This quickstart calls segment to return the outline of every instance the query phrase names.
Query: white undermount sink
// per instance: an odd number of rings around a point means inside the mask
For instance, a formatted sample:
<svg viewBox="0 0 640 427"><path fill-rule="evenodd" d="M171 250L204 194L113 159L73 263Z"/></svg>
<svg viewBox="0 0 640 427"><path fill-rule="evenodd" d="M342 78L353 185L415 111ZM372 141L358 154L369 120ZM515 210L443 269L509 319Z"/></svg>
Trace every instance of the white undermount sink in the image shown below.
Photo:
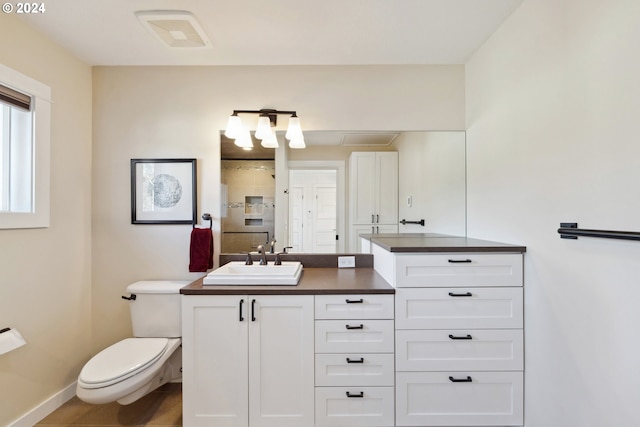
<svg viewBox="0 0 640 427"><path fill-rule="evenodd" d="M266 265L259 265L257 261L252 265L247 265L242 261L230 262L211 272L203 279L203 285L226 285L230 286L239 285L297 285L300 279L303 267L300 261L283 261L281 265L276 265L271 261Z"/></svg>

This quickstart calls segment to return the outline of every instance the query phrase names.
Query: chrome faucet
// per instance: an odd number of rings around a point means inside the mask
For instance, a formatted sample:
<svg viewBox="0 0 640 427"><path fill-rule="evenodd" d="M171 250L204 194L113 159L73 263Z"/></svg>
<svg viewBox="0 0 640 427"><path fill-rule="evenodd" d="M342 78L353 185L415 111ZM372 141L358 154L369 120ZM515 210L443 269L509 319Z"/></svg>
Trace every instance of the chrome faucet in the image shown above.
<svg viewBox="0 0 640 427"><path fill-rule="evenodd" d="M267 265L267 259L265 249L263 245L258 245L257 248L257 250L260 255L260 260L259 265Z"/></svg>
<svg viewBox="0 0 640 427"><path fill-rule="evenodd" d="M274 254L276 240L277 239L273 238L272 239L270 242L270 253Z"/></svg>

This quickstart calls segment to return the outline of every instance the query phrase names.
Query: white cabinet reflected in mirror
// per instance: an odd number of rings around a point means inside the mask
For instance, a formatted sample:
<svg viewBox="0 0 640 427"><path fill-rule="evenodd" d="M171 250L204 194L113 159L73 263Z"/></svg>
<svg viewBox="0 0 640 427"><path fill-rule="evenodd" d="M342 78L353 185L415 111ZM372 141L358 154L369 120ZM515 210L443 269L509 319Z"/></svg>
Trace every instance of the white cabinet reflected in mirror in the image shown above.
<svg viewBox="0 0 640 427"><path fill-rule="evenodd" d="M254 252L260 244L269 251L272 245L275 252L281 252L284 247L291 247L290 252L311 253L342 253L359 252L354 234L383 232L406 233L438 233L461 236L466 235L466 144L464 131L306 131L305 138L307 147L303 149L289 149L282 134L277 132L280 147L276 149L261 148L259 140L254 140L254 150L242 150L221 133L221 180L222 188L221 253ZM387 212L391 201L392 209L397 215L392 224L375 227L375 211L372 224L352 224L351 211L355 211L352 189L355 185L350 177L350 158L353 152L390 152L397 152L397 195L389 199L389 191L380 192L381 201Z"/></svg>

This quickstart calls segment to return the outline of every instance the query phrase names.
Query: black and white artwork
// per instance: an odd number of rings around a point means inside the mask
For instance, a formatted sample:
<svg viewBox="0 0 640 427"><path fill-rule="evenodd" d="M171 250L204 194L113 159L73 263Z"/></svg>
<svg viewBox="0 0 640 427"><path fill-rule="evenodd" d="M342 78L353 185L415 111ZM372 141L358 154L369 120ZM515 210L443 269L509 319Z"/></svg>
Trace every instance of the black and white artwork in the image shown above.
<svg viewBox="0 0 640 427"><path fill-rule="evenodd" d="M196 220L196 159L131 159L131 211L133 224L194 224Z"/></svg>

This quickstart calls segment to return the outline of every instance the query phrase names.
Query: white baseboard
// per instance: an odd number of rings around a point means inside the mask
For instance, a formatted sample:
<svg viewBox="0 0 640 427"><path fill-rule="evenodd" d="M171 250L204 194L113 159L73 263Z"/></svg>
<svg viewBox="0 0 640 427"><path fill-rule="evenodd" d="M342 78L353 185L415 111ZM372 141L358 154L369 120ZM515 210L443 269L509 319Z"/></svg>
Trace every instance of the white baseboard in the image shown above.
<svg viewBox="0 0 640 427"><path fill-rule="evenodd" d="M30 411L19 418L8 424L8 427L32 427L76 395L76 381L44 401Z"/></svg>

